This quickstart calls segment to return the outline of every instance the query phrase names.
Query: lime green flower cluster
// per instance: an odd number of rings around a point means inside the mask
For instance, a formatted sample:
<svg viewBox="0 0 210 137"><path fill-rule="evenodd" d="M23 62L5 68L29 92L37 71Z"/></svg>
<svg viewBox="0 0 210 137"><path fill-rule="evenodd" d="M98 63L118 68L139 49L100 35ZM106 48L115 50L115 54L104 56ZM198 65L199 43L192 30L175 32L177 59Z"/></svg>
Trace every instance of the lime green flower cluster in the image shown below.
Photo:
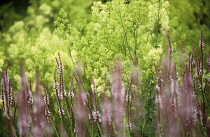
<svg viewBox="0 0 210 137"><path fill-rule="evenodd" d="M154 31L156 24L160 24L162 32L163 33L169 29L168 20L168 11L169 3L162 0L158 1L154 0L149 2L145 1L138 1L134 0L127 4L122 1L114 0L105 4L101 2L94 2L91 8L92 12L91 16L86 16L85 12L79 12L73 21L71 18L72 12L70 13L68 8L64 7L56 14L54 14L54 9L60 7L58 1L56 0L52 2L41 3L39 7L35 2L28 9L28 15L25 20L19 21L14 24L5 35L6 41L11 44L8 49L9 56L8 59L11 60L14 67L10 70L14 72L15 77L18 73L18 62L20 58L25 58L26 73L30 81L33 81L36 67L39 66L42 80L46 82L53 83L53 75L56 71L56 65L55 58L59 52L61 55L66 73L69 75L64 75L66 79L70 76L69 72L75 70L75 66L78 62L82 63L84 79L86 79L88 85L91 85L91 81L94 79L101 79L96 86L101 93L105 89L102 87L111 81L111 73L114 67L114 60L118 59L122 60L123 70L123 80L129 82L131 70L133 65L139 68L139 71L144 72L141 77L147 76L147 70L150 75L150 70L153 63L158 61L162 52L161 48L163 43L162 33L156 41L157 32ZM54 20L54 26L50 25L50 20ZM85 7L92 4L87 2L84 6Z"/></svg>

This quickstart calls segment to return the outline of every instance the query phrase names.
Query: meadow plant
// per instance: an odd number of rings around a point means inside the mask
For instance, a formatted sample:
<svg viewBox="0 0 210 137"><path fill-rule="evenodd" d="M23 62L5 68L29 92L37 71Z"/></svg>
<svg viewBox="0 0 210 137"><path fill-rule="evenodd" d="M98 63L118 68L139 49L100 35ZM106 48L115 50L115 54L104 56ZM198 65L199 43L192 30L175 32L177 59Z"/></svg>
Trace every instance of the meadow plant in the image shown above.
<svg viewBox="0 0 210 137"><path fill-rule="evenodd" d="M15 131L12 123L12 115L11 117L12 113L11 106L14 105L13 94L13 93L9 77L8 78L8 73L7 69L3 70L2 70L1 87L2 87L1 96L2 104L4 112L4 113L6 116L7 121L8 125L9 132L9 136L12 137L15 135Z"/></svg>
<svg viewBox="0 0 210 137"><path fill-rule="evenodd" d="M29 136L30 124L30 115L32 111L32 103L33 103L31 90L30 90L29 86L28 81L23 68L23 64L21 62L20 66L20 70L21 84L20 91L18 95L18 112L19 116L18 117L18 121L19 135L22 136Z"/></svg>
<svg viewBox="0 0 210 137"><path fill-rule="evenodd" d="M113 104L112 108L113 110L113 117L116 130L120 134L117 136L126 136L123 134L124 130L124 125L123 120L125 109L125 104L124 106L125 100L125 93L124 84L122 80L121 73L121 66L119 62L118 63L117 61L115 70L113 74L112 88Z"/></svg>
<svg viewBox="0 0 210 137"><path fill-rule="evenodd" d="M75 78L77 83L78 89L78 94L76 102L75 111L76 115L76 122L75 131L77 135L77 136L81 137L85 137L86 136L87 128L87 124L86 126L88 119L88 115L86 106L87 104L87 97L82 85L82 84L79 78L78 78L74 75Z"/></svg>
<svg viewBox="0 0 210 137"><path fill-rule="evenodd" d="M112 120L111 119L112 115L111 110L111 104L106 94L104 92L103 96L102 105L103 110L102 115L102 123L103 133L103 137L107 137L113 135L114 135L112 124Z"/></svg>
<svg viewBox="0 0 210 137"><path fill-rule="evenodd" d="M139 80L139 72L137 68L135 67L133 67L130 80L129 86L126 91L125 96L126 115L127 117L127 126L131 135L134 136L138 136L140 134L138 130L139 126L139 121L142 117L143 116L143 112L141 98L139 91L140 87Z"/></svg>
<svg viewBox="0 0 210 137"><path fill-rule="evenodd" d="M47 122L51 122L49 121L50 119L50 113L51 113L49 109L49 102L50 104L49 100L49 96L47 92L46 85L44 87L45 94L44 97L44 102L45 108L44 106L45 110L45 114Z"/></svg>
<svg viewBox="0 0 210 137"><path fill-rule="evenodd" d="M144 113L144 109L142 109L141 96L139 92L140 87L139 80L139 70L134 66L131 74L129 83L127 88L126 88L122 78L122 65L120 61L116 61L116 65L112 72L111 89L110 87L111 93L109 96L105 91L107 87L104 88L103 94L98 94L95 82L96 81L92 80L92 87L88 88L91 90L85 90L83 78L82 69L78 67L71 75L69 83L69 93L66 93L64 78L64 71L62 66L62 62L60 54L58 54L58 58L55 59L58 67L58 77L54 74L54 94L50 94L47 90L46 85L42 85L38 73L37 73L34 93L32 92L33 86L29 86L28 80L24 71L22 63L20 63L20 77L21 79L20 90L17 97L17 111L16 108L15 101L8 77L7 70L2 70L1 89L1 98L3 101L3 107L8 123L8 127L10 136L14 136L18 135L23 136L50 136L54 135L59 136L76 136L80 137L91 136L102 136L106 137L111 136L141 136L142 134L140 123ZM160 72L155 64L158 81L157 79L156 94L157 118L153 116L156 126L156 136L205 136L209 135L208 131L209 127L208 111L208 107L205 103L209 82L208 78L204 78L205 74L204 72L201 78L206 81L201 93L200 88L199 79L194 79L198 81L198 86L195 85L196 83L193 79L194 70L195 67L191 66L192 60L187 65L184 73L180 80L176 69L176 65L172 63L172 47L168 36L169 46L168 54L166 55L162 65L161 71ZM196 86L202 97L201 103L196 94ZM57 102L57 106L53 103L48 103L51 102ZM42 87L44 87L44 92L42 93ZM195 54L188 56L190 57L195 56ZM16 128L20 132L16 133ZM14 120L18 118L18 122ZM14 114L17 112L18 116ZM14 115L11 115L13 111Z"/></svg>
<svg viewBox="0 0 210 137"><path fill-rule="evenodd" d="M205 98L206 93L202 92L202 85L200 84L203 78L202 74L204 69L203 65L204 65L203 59L204 55L203 49L202 32L201 34L201 40L199 46L201 49L201 54L200 61L198 61L198 64L193 60L194 52L189 56L190 61L186 66L186 68L182 77L182 79L179 83L178 78L179 78L177 73L175 64L172 65L172 48L169 37L168 38L169 45L168 52L163 62L163 66L159 72L156 67L158 81L158 85L156 87L157 92L156 93L157 114L156 125L157 136L208 136L206 113ZM202 102L200 103L196 97L196 84L193 79L193 65L194 61L197 68L198 83L199 91L202 95ZM207 88L207 81L205 86Z"/></svg>
<svg viewBox="0 0 210 137"><path fill-rule="evenodd" d="M27 12L27 16L23 20L15 22L6 32L0 33L0 37L3 37L3 49L0 53L0 67L8 66L8 69L2 69L1 73L0 124L0 136L68 136L89 137L101 136L105 137L112 136L136 136L208 136L210 130L209 88L210 53L206 56L206 48L204 42L203 34L200 36L199 49L195 46L189 56L189 64L183 64L184 75L177 75L181 68L179 64L172 64L177 58L172 55L179 52L173 52L172 47L176 47L179 42L185 40L186 34L179 34L185 27L179 25L178 19L170 20L169 9L173 1L158 0L144 1L134 0L126 1L114 0L105 2L95 2L84 0L73 1L45 0L38 2L32 0ZM167 54L160 65L158 63L164 50L165 37L168 41ZM20 58L25 58L25 65L23 70L23 64L17 65ZM35 76L37 66L39 66L39 75ZM76 59L80 60L81 65L76 65ZM167 34L172 33L172 41ZM177 43L173 38L181 38ZM122 60L114 62L115 57ZM76 8L81 5L84 9ZM7 121L8 127L3 126ZM192 49L187 45L185 49ZM157 64L154 70L153 63ZM157 85L155 94L155 83ZM14 77L9 78L9 74ZM207 58L208 64L205 64ZM159 70L157 65L161 66Z"/></svg>
<svg viewBox="0 0 210 137"><path fill-rule="evenodd" d="M36 77L36 83L34 99L34 105L33 109L32 118L33 124L32 133L34 137L51 136L53 135L51 127L50 127L48 122L49 116L49 108L46 106L48 105L47 101L48 99L46 98L44 99L41 92L41 85L39 77L39 72L37 72ZM46 99L46 103L45 101Z"/></svg>

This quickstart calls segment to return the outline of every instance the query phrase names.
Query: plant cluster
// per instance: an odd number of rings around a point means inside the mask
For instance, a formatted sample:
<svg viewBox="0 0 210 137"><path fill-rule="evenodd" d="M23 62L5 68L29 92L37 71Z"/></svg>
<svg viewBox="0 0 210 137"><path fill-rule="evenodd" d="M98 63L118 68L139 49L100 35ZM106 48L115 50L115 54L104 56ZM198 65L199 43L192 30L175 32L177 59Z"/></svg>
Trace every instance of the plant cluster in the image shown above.
<svg viewBox="0 0 210 137"><path fill-rule="evenodd" d="M156 87L157 92L156 93L156 100L158 116L156 120L156 130L158 135L161 136L209 136L209 124L208 126L209 119L207 118L209 106L207 102L209 101L209 93L206 92L209 91L209 73L204 73L204 67L205 63L203 59L204 59L204 46L203 35L201 32L201 36L199 44L200 50L200 55L194 51L189 56L189 63L186 65L184 73L180 80L176 68L176 64L172 64L172 47L170 42L170 38L168 36L169 47L168 52L162 65L161 71L156 70L158 80L158 84ZM199 97L201 94L201 102Z"/></svg>
<svg viewBox="0 0 210 137"><path fill-rule="evenodd" d="M35 89L29 84L26 75L24 71L22 62L20 62L20 79L21 85L18 93L14 94L11 84L11 79L9 78L7 69L2 70L1 89L1 114L3 114L2 120L7 120L8 126L0 135L21 136L49 136L55 135L58 136L135 136L143 135L140 122L143 117L143 113L141 96L139 90L138 70L134 68L127 88L122 78L122 68L121 63L117 61L112 73L111 88L111 95L108 96L105 92L99 95L94 79L89 90L85 90L82 75L81 66L78 65L70 77L69 90L65 90L65 85L63 64L60 54L55 59L57 64L57 73L54 77L54 95L48 92L45 84L40 82L39 73L37 70ZM208 101L210 84L208 74L204 70L204 53L203 55L204 45L202 34L199 45L201 54L199 58L195 61L196 54L194 52L189 55L189 63L180 81L177 73L175 64L172 65L172 47L168 36L169 46L168 53L164 58L162 68L162 72L159 72L155 64L157 75L156 97L157 113L157 117L153 115L156 126L156 136L208 136L210 127L209 122L209 108ZM202 97L200 102L199 93ZM58 102L56 104L50 102ZM208 62L208 67L210 67Z"/></svg>
<svg viewBox="0 0 210 137"><path fill-rule="evenodd" d="M204 8L203 13L199 12L203 4L193 4L187 0L180 2L161 0L142 1L138 0L105 0L101 1L87 0L68 1L48 0L39 1L31 0L25 17L18 17L18 13L11 12L11 18L6 19L16 22L11 26L7 25L0 33L0 57L1 79L0 118L2 122L0 136L119 136L208 136L209 110L209 80L210 58L209 47L204 45L204 41L210 36L201 34L199 46L191 46L195 41L200 30L208 31L209 27L195 22L197 18L202 22L208 22L201 16L207 14L208 9ZM185 8L180 11L176 10L176 5L191 7L199 10L191 9L183 20L181 11L185 11ZM0 19L0 28L5 22ZM11 8L9 5L0 11ZM3 125L7 120L8 126ZM7 14L2 14L5 19Z"/></svg>

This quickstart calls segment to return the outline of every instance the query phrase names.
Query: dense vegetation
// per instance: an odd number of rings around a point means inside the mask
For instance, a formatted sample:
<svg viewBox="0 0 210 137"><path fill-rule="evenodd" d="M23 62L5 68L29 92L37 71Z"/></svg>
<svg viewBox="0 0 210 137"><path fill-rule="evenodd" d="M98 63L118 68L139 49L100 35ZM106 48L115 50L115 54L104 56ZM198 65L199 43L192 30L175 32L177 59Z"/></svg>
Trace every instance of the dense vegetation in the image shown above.
<svg viewBox="0 0 210 137"><path fill-rule="evenodd" d="M141 136L145 137L158 136L210 136L210 72L210 23L209 8L210 4L209 0L184 0L180 1L166 0L140 0L105 0L101 1L89 0L30 0L21 5L15 2L11 3L2 3L0 7L0 66L1 70L0 105L0 136L77 136L81 137L90 136Z"/></svg>

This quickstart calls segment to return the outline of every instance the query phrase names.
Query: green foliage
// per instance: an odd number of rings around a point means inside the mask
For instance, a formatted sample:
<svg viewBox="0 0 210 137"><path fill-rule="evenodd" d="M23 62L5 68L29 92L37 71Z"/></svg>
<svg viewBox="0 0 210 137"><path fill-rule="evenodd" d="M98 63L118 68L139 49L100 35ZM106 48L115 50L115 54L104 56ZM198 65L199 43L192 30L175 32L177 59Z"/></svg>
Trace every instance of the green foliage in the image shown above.
<svg viewBox="0 0 210 137"><path fill-rule="evenodd" d="M190 46L193 44L197 43L196 39L194 38L199 38L199 32L202 31L207 32L209 31L210 27L210 23L208 20L209 16L208 15L209 9L207 8L210 3L209 2L204 0L203 2L194 0L188 1L190 0L177 1L169 0L170 5L170 17L171 23L170 21L171 28L171 32L172 40L176 42L175 46L183 45ZM206 42L209 38L209 34L207 33L205 37L204 35L204 39ZM185 41L188 43L183 43ZM182 35L179 34L181 33Z"/></svg>
<svg viewBox="0 0 210 137"><path fill-rule="evenodd" d="M179 65L177 66L183 66L183 63L187 63L186 57L188 56L188 55L192 50L193 45L195 45L196 50L199 50L197 45L199 44L196 40L200 38L200 33L202 30L205 34L204 39L206 45L209 45L210 33L208 33L210 30L209 14L208 14L210 10L209 9L210 2L206 0L202 1L192 0L184 0L180 1L168 0L170 4L170 12L169 16L170 20L170 31L171 41L173 46L174 52L174 62ZM210 49L209 47L206 47L205 54L207 54ZM178 67L177 69L182 71L183 73L182 67Z"/></svg>
<svg viewBox="0 0 210 137"><path fill-rule="evenodd" d="M139 75L140 88L138 91L144 112L139 120L139 131L142 136L155 136L155 128L152 116L156 115L155 106L155 93L154 88L156 84L156 80L154 64L159 64L162 55L166 49L166 37L170 35L172 44L174 49L174 62L178 64L177 68L180 73L185 64L182 62L187 62L188 54L192 49L192 44L196 44L201 30L205 32L209 32L209 21L202 16L208 16L208 9L205 4L209 5L209 2L203 3L197 1L183 0L185 1L159 0L144 1L140 0L115 0L109 1L81 0L44 0L40 1L34 0L30 0L30 4L27 8L27 15L23 18L11 9L9 13L3 12L11 8L10 4L4 6L0 11L0 15L7 20L0 20L0 28L7 27L0 32L0 38L2 39L0 49L0 68L9 68L9 73L15 93L18 92L20 79L19 74L19 61L24 59L26 74L30 84L34 82L36 69L40 69L40 76L43 85L47 85L46 89L49 91L50 99L53 103L49 105L56 114L52 117L54 131L62 128L55 124L61 120L57 112L58 106L55 102L56 101L55 92L51 91L54 81L54 74L58 77L56 63L55 59L59 53L62 59L64 70L63 75L65 82L69 84L72 73L76 71L76 66L81 66L82 75L81 79L83 83L84 90L90 91L94 81L97 92L97 96L101 96L105 92L107 96L111 96L111 92L112 74L115 64L115 60L121 60L123 68L122 71L122 77L125 87L129 87L131 72L132 68L137 68ZM65 101L61 103L66 107L65 110L68 114L62 121L65 128L69 127L67 134L74 136L75 134L70 123L66 123L65 120L70 118L72 112L67 110L67 104ZM208 39L210 35L205 33L204 41L209 45ZM69 85L65 84L63 89L67 92ZM93 135L94 131L92 126L88 132ZM76 86L73 86L74 91L77 92ZM14 24L7 24L7 22L14 22ZM210 49L207 47L205 53ZM77 83L73 81L73 85Z"/></svg>

